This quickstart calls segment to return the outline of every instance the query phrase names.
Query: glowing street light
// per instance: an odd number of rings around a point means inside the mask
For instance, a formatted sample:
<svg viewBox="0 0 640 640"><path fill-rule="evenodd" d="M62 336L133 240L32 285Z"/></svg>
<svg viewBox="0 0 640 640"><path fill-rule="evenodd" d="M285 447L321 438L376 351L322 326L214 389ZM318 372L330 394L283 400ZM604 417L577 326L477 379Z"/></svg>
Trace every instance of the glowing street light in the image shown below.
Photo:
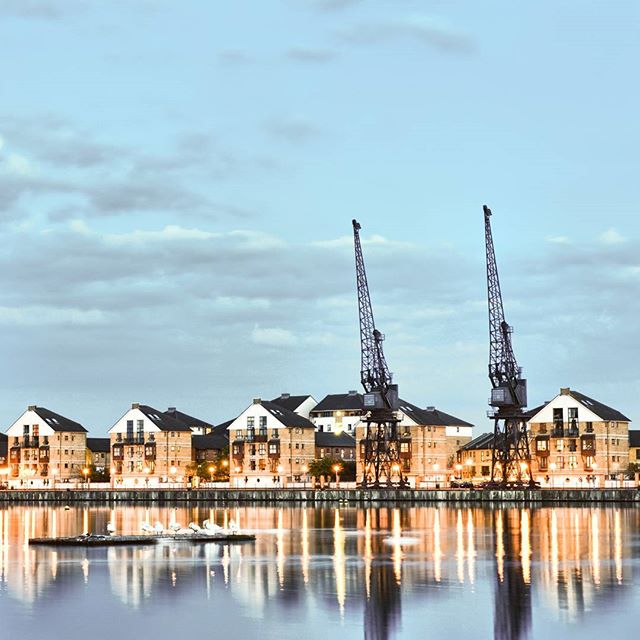
<svg viewBox="0 0 640 640"><path fill-rule="evenodd" d="M88 479L90 471L91 470L87 467L83 467L82 471L86 485L88 486Z"/></svg>
<svg viewBox="0 0 640 640"><path fill-rule="evenodd" d="M306 489L307 476L309 469L307 465L303 464L301 468L301 471L303 475L303 488Z"/></svg>
<svg viewBox="0 0 640 640"><path fill-rule="evenodd" d="M339 488L339 474L343 467L339 464L335 464L331 467L335 475L336 487L337 488Z"/></svg>

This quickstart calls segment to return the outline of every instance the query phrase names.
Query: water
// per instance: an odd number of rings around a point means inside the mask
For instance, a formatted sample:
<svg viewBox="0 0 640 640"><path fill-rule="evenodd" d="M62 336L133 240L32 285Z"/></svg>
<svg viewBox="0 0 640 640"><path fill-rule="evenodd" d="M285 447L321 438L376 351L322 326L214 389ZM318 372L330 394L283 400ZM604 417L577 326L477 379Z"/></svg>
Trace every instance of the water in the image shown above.
<svg viewBox="0 0 640 640"><path fill-rule="evenodd" d="M475 638L524 639L621 637L636 630L640 600L640 511L636 508L462 508L446 506L421 507L329 508L244 506L227 509L119 506L115 508L7 507L0 509L0 626L3 638L80 640L218 638L237 640L241 638L324 640L335 638ZM165 542L153 547L95 549L27 547L28 537L78 534L86 531L103 532L110 520L120 533L138 533L141 521L168 523L174 518L183 525L208 519L224 526L231 518L258 535L257 542L234 545Z"/></svg>

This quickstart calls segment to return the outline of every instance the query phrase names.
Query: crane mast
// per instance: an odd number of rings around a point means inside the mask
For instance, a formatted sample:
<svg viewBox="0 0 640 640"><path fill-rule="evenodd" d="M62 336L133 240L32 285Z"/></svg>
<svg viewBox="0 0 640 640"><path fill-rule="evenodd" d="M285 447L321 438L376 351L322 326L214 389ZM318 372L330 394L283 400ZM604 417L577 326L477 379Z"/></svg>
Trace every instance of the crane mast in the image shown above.
<svg viewBox="0 0 640 640"><path fill-rule="evenodd" d="M532 484L530 455L526 420L523 411L527 404L526 380L522 378L522 369L518 366L513 350L511 338L512 329L505 320L504 310L491 227L491 210L484 204L483 209L484 214L490 346L488 372L492 387L489 404L493 409L487 413L494 421L494 435L492 451L491 482L496 484L525 483Z"/></svg>
<svg viewBox="0 0 640 640"><path fill-rule="evenodd" d="M362 226L354 219L353 224L361 351L361 380L364 390L364 409L366 413L364 420L364 436L360 443L360 453L363 463L363 471L359 484L364 487L395 486L405 486L405 482L400 457L400 444L398 432L398 387L392 381L392 377L385 359L382 344L385 337L375 326L359 231Z"/></svg>

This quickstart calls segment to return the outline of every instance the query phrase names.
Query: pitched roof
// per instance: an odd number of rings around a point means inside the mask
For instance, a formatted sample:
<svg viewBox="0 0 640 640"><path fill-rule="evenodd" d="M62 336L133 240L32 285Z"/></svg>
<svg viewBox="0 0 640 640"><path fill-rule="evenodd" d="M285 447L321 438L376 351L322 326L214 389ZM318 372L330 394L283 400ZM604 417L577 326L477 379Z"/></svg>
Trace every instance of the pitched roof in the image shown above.
<svg viewBox="0 0 640 640"><path fill-rule="evenodd" d="M640 447L640 430L629 430L629 446L632 447Z"/></svg>
<svg viewBox="0 0 640 640"><path fill-rule="evenodd" d="M322 411L353 410L363 410L363 395L358 393L347 393L345 394L330 394L326 396L312 409L311 414Z"/></svg>
<svg viewBox="0 0 640 640"><path fill-rule="evenodd" d="M309 395L304 395L292 396L287 394L283 394L279 397L271 400L271 402L291 411L295 411L301 404L311 396Z"/></svg>
<svg viewBox="0 0 640 640"><path fill-rule="evenodd" d="M491 449L493 446L494 434L490 432L480 435L466 444L459 448L460 451L475 450Z"/></svg>
<svg viewBox="0 0 640 640"><path fill-rule="evenodd" d="M597 415L604 420L613 421L631 422L631 420L620 412L589 397L579 392L573 390L569 390L569 395L592 411Z"/></svg>
<svg viewBox="0 0 640 640"><path fill-rule="evenodd" d="M6 458L8 451L8 437L5 433L0 433L0 456Z"/></svg>
<svg viewBox="0 0 640 640"><path fill-rule="evenodd" d="M355 447L356 443L355 438L347 432L343 431L339 433L335 432L324 432L316 431L315 436L315 445L318 447Z"/></svg>
<svg viewBox="0 0 640 640"><path fill-rule="evenodd" d="M195 450L221 450L229 446L228 436L222 435L218 433L211 433L206 435L194 435L192 438L192 445Z"/></svg>
<svg viewBox="0 0 640 640"><path fill-rule="evenodd" d="M93 452L110 452L110 438L87 438L87 449Z"/></svg>
<svg viewBox="0 0 640 640"><path fill-rule="evenodd" d="M423 409L404 400L399 399L399 407L404 413L418 424L434 426L465 426L472 427L473 425L456 417L439 410L434 407Z"/></svg>
<svg viewBox="0 0 640 640"><path fill-rule="evenodd" d="M41 418L55 431L76 432L87 432L87 430L80 424L61 415L42 407L35 406L29 408L32 410Z"/></svg>
<svg viewBox="0 0 640 640"><path fill-rule="evenodd" d="M527 418L527 421L534 417L536 414L546 406L546 404L542 404L532 409L526 410L528 411L523 412L523 417Z"/></svg>
<svg viewBox="0 0 640 640"><path fill-rule="evenodd" d="M174 407L167 409L164 413L190 427L213 427L212 423L207 421L196 418L178 410Z"/></svg>
<svg viewBox="0 0 640 640"><path fill-rule="evenodd" d="M186 424L176 419L165 413L159 411L147 405L140 404L136 407L162 431L191 431L190 427Z"/></svg>
<svg viewBox="0 0 640 640"><path fill-rule="evenodd" d="M310 427L315 429L315 425L307 419L274 403L267 401L261 401L260 404L285 426L288 427Z"/></svg>

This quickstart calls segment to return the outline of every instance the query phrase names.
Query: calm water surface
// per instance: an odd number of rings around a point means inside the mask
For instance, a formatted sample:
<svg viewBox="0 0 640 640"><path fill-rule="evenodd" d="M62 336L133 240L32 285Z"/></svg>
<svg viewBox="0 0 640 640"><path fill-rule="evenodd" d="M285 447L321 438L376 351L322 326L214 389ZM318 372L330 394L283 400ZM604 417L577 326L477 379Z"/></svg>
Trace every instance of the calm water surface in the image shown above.
<svg viewBox="0 0 640 640"><path fill-rule="evenodd" d="M579 639L631 636L638 627L640 608L640 511L636 508L480 508L434 507L318 508L243 506L227 509L120 506L116 508L8 507L0 509L0 627L4 638L82 640L216 638L235 640L242 638L323 640L349 638L418 638ZM258 535L257 542L233 545L166 542L153 547L96 549L28 547L27 538L104 531L108 521L114 522L121 533L138 533L142 521L168 523L174 518L184 525L209 519L223 525L231 518Z"/></svg>

